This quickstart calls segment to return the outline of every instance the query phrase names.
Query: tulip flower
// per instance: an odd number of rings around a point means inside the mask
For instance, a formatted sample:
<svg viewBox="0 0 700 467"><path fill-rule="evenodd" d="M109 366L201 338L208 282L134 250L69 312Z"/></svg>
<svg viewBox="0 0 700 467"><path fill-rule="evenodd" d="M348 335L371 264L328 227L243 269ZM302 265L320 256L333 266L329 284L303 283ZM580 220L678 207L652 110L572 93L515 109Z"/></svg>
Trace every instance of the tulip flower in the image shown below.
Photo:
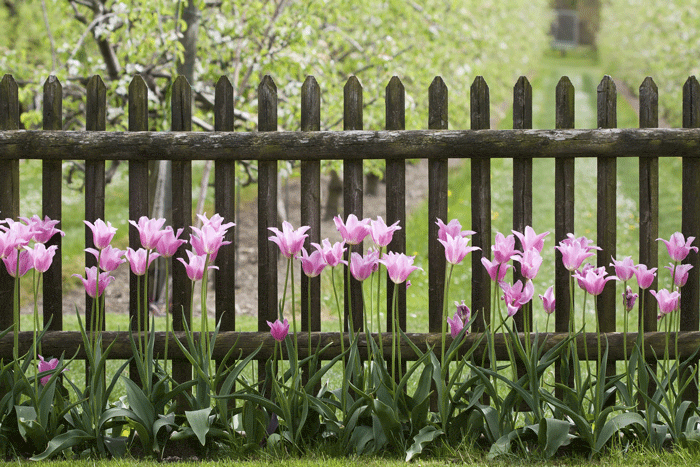
<svg viewBox="0 0 700 467"><path fill-rule="evenodd" d="M437 219L436 223L439 227L438 234L438 239L442 240L446 240L448 235L455 237L460 236L464 237L474 235L476 232L470 230L466 230L462 231L462 227L460 223L457 219L452 219L448 224L444 224L444 223L441 219Z"/></svg>
<svg viewBox="0 0 700 467"><path fill-rule="evenodd" d="M504 282L500 282L499 285L505 294L500 298L505 301L507 308L508 317L515 315L520 308L531 300L534 294L534 286L532 281L528 280L524 287L520 279L511 286L510 284Z"/></svg>
<svg viewBox="0 0 700 467"><path fill-rule="evenodd" d="M522 254L513 255L513 259L521 263L521 273L524 278L532 280L536 277L543 260L539 252L535 249L528 249Z"/></svg>
<svg viewBox="0 0 700 467"><path fill-rule="evenodd" d="M205 214L197 214L197 216L201 221L203 226L208 225L215 229L214 230L218 231L221 236L224 237L229 228L234 227L235 223L231 222L224 224L223 222L224 218L217 213L215 213L211 218L207 218Z"/></svg>
<svg viewBox="0 0 700 467"><path fill-rule="evenodd" d="M158 242L156 250L162 257L167 258L172 257L180 246L187 241L179 238L183 231L182 227L176 231L176 234L171 226L167 226L163 231L163 233Z"/></svg>
<svg viewBox="0 0 700 467"><path fill-rule="evenodd" d="M310 254L307 253L306 249L302 246L300 255L297 257L301 260L302 269L308 277L315 277L319 275L326 266L327 264L321 251L314 251Z"/></svg>
<svg viewBox="0 0 700 467"><path fill-rule="evenodd" d="M19 269L17 266L18 254L14 251L9 255L2 259L9 275L15 278L24 276L28 271L32 269L34 261L30 252L26 250L21 250L19 253Z"/></svg>
<svg viewBox="0 0 700 467"><path fill-rule="evenodd" d="M156 258L160 256L158 253L154 252L149 253L146 249L142 248L135 250L128 247L125 256L130 264L131 270L135 275L140 276L145 274L152 261ZM148 264L146 263L148 258Z"/></svg>
<svg viewBox="0 0 700 467"><path fill-rule="evenodd" d="M55 370L57 368L59 361L57 358L53 358L47 362L43 356L39 355L38 370L39 373L47 371ZM46 375L40 379L41 385L45 386L49 381L52 375Z"/></svg>
<svg viewBox="0 0 700 467"><path fill-rule="evenodd" d="M524 234L518 231L512 230L512 232L520 241L524 252L530 250L535 250L541 254L544 244L544 239L550 232L545 232L540 234L536 234L533 228L526 225Z"/></svg>
<svg viewBox="0 0 700 467"><path fill-rule="evenodd" d="M647 269L647 266L643 264L638 264L635 270L635 275L637 279L638 285L641 289L646 289L650 287L656 275L657 268Z"/></svg>
<svg viewBox="0 0 700 467"><path fill-rule="evenodd" d="M404 282L412 272L418 269L422 270L422 268L412 265L416 256L408 256L402 253L398 254L391 251L378 261L386 266L390 280L396 284Z"/></svg>
<svg viewBox="0 0 700 467"><path fill-rule="evenodd" d="M363 281L369 277L372 273L378 269L379 259L379 253L377 250L369 249L367 253L363 256L355 252L351 253L350 268L350 272L355 279L359 281Z"/></svg>
<svg viewBox="0 0 700 467"><path fill-rule="evenodd" d="M177 258L185 267L188 278L192 281L202 280L204 273L204 269L206 261L206 255L198 255L189 250L185 250L188 256L189 262L187 262L182 258ZM206 269L218 269L218 267L209 265Z"/></svg>
<svg viewBox="0 0 700 467"><path fill-rule="evenodd" d="M465 324L469 321L471 312L468 306L466 305L464 300L463 299L460 303L456 301L454 303L457 309L457 313L458 313L464 324Z"/></svg>
<svg viewBox="0 0 700 467"><path fill-rule="evenodd" d="M86 220L83 222L93 231L93 242L96 248L101 250L107 247L115 234L117 229L113 227L110 222L106 223L100 219L97 219L94 224Z"/></svg>
<svg viewBox="0 0 700 467"><path fill-rule="evenodd" d="M482 256L481 261L483 266L484 266L492 281L496 282L500 282L504 280L507 270L512 266L508 264L502 263L492 262L486 258Z"/></svg>
<svg viewBox="0 0 700 467"><path fill-rule="evenodd" d="M604 267L600 268L593 268L589 269L583 273L577 271L572 275L579 280L579 284L590 294L596 296L602 292L606 283L611 280L620 280L615 276L604 277L607 273Z"/></svg>
<svg viewBox="0 0 700 467"><path fill-rule="evenodd" d="M30 225L27 225L21 222L17 222L9 218L4 220L7 224L7 227L0 227L5 233L5 256L9 256L9 250L13 249L16 250L20 250L27 246L34 236L35 232L34 227Z"/></svg>
<svg viewBox="0 0 700 467"><path fill-rule="evenodd" d="M339 216L335 216L333 219L337 229L347 244L352 245L356 245L361 243L367 235L369 235L371 230L370 225L370 220L368 219L358 220L355 214L350 214L345 224Z"/></svg>
<svg viewBox="0 0 700 467"><path fill-rule="evenodd" d="M94 266L90 268L85 268L86 277L84 279L81 275L73 274L73 277L77 277L81 279L85 288L86 292L90 297L95 298L101 296L106 288L115 278L107 272L98 273L98 268Z"/></svg>
<svg viewBox="0 0 700 467"><path fill-rule="evenodd" d="M668 263L671 265L664 267L670 271L674 281L674 284L678 287L682 287L686 284L688 277L689 270L694 267L690 264L682 264L674 265L674 263Z"/></svg>
<svg viewBox="0 0 700 467"><path fill-rule="evenodd" d="M553 292L553 286L551 286L545 291L544 295L539 294L539 298L543 301L543 306L546 313L550 314L554 312L556 307L556 301Z"/></svg>
<svg viewBox="0 0 700 467"><path fill-rule="evenodd" d="M311 243L318 251L322 252L325 261L330 267L334 267L341 263L346 264L346 262L342 259L343 255L346 250L345 245L345 241L337 242L331 245L329 239L323 239L321 245L315 243Z"/></svg>
<svg viewBox="0 0 700 467"><path fill-rule="evenodd" d="M461 262L467 254L480 249L479 247L469 247L468 244L469 239L460 235L454 237L449 234L446 234L446 240L438 239L438 240L445 248L445 254L447 262L454 265L461 263Z"/></svg>
<svg viewBox="0 0 700 467"><path fill-rule="evenodd" d="M685 239L683 234L679 232L675 232L670 238L669 240L658 238L657 241L661 241L665 243L669 255L673 261L680 262L684 260L691 250L698 252L698 247L690 246L690 245L696 237L688 237L687 242Z"/></svg>
<svg viewBox="0 0 700 467"><path fill-rule="evenodd" d="M572 272L580 268L583 261L594 254L591 250L598 247L588 247L588 241L584 236L579 239L570 238L562 241L559 245L554 247L562 254L562 261L566 269Z"/></svg>
<svg viewBox="0 0 700 467"><path fill-rule="evenodd" d="M622 293L623 308L628 312L632 310L634 306L636 300L639 296L638 294L633 292L630 286L627 286L625 292Z"/></svg>
<svg viewBox="0 0 700 467"><path fill-rule="evenodd" d="M452 319L448 318L447 317L447 321L450 327L450 333L453 339L457 337L462 330L464 326L464 324L458 312L457 311Z"/></svg>
<svg viewBox="0 0 700 467"><path fill-rule="evenodd" d="M495 244L491 246L494 256L494 261L497 263L506 263L518 252L515 249L515 240L513 235L504 236L502 233L498 232L495 238Z"/></svg>
<svg viewBox="0 0 700 467"><path fill-rule="evenodd" d="M139 218L138 223L132 220L128 220L130 224L137 228L139 234L142 247L148 250L152 250L156 248L158 241L163 234L161 230L162 227L165 222L165 218L151 219L145 216Z"/></svg>
<svg viewBox="0 0 700 467"><path fill-rule="evenodd" d="M671 313L679 308L680 293L677 291L670 292L666 289L662 289L658 291L651 290L650 293L656 298L658 303L659 309L661 313L658 317L659 320L665 315Z"/></svg>
<svg viewBox="0 0 700 467"><path fill-rule="evenodd" d="M270 327L270 332L272 336L276 341L281 342L285 339L288 334L289 328L289 324L287 319L284 319L284 322L282 322L278 319L273 323L267 320L267 323Z"/></svg>
<svg viewBox="0 0 700 467"><path fill-rule="evenodd" d="M614 266L615 270L615 274L619 279L621 281L626 282L634 276L636 268L630 256L626 256L622 261L618 261L613 258L611 258L613 262L609 266Z"/></svg>
<svg viewBox="0 0 700 467"><path fill-rule="evenodd" d="M309 236L303 233L311 228L308 226L303 226L296 230L293 229L292 225L288 222L284 220L282 227L284 228L280 231L274 227L267 228L276 234L268 239L278 245L283 256L290 259L296 256L300 251L303 245L305 238Z"/></svg>
<svg viewBox="0 0 700 467"><path fill-rule="evenodd" d="M401 229L398 225L399 221L397 221L390 226L387 226L381 216L377 216L377 220L370 220L370 235L375 245L379 247L384 247L388 246L392 239L394 232Z"/></svg>
<svg viewBox="0 0 700 467"><path fill-rule="evenodd" d="M97 260L99 257L99 266L102 271L110 272L115 271L118 267L118 266L127 261L123 257L126 252L117 248L116 248L109 245L100 251L92 248L85 249L85 251L92 254Z"/></svg>
<svg viewBox="0 0 700 467"><path fill-rule="evenodd" d="M27 225L31 226L34 231L34 235L33 238L36 243L47 243L55 234L59 234L64 237L66 233L54 227L61 221L55 220L51 220L47 215L42 221L38 215L35 215L30 218L20 217Z"/></svg>
<svg viewBox="0 0 700 467"><path fill-rule="evenodd" d="M51 246L47 249L43 243L36 243L32 249L25 247L30 254L32 261L33 267L37 272L42 273L46 272L48 270L52 263L53 258L57 249L56 245Z"/></svg>

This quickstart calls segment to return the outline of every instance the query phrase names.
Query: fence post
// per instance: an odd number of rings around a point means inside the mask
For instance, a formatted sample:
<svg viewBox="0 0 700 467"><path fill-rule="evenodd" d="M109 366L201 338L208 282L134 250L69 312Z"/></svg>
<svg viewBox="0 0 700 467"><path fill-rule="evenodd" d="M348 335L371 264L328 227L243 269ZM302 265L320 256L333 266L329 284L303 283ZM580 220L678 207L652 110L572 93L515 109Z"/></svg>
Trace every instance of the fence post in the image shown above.
<svg viewBox="0 0 700 467"><path fill-rule="evenodd" d="M363 220L363 159L358 159L343 161L343 187L344 209L344 222L351 213L359 218ZM351 75L344 88L344 120L343 127L344 131L363 130L363 94L362 86L357 77ZM362 283L350 276L348 285L348 275L345 274L345 307L346 330L350 304L352 308L353 329L357 332L363 329L363 314ZM347 260L349 265L351 252L363 253L363 243L353 246L349 246L346 253Z"/></svg>
<svg viewBox="0 0 700 467"><path fill-rule="evenodd" d="M698 237L700 232L700 176L700 159L684 157L682 163L682 232L686 238L690 236ZM682 288L680 326L680 331L697 331L699 322L698 311L700 303L700 291L698 287L700 280L700 257L697 253L691 252L682 263L693 265L688 274L687 283L689 287ZM700 85L695 77L691 75L683 86L683 128L700 128ZM683 394L683 398L697 403L698 397L697 375Z"/></svg>
<svg viewBox="0 0 700 467"><path fill-rule="evenodd" d="M385 176L386 184L386 224L390 225L398 221L401 229L394 232L392 239L386 250L398 253L406 253L406 164L405 159L387 159ZM405 89L401 81L397 76L393 76L385 90L386 130L405 130ZM398 326L406 332L406 285L400 284L397 290L398 307L397 311L398 317ZM396 285L387 277L386 283L387 305L387 310L393 310L393 292ZM391 330L392 317L388 311L387 316L387 331Z"/></svg>
<svg viewBox="0 0 700 467"><path fill-rule="evenodd" d="M445 283L446 261L443 245L438 241L438 234L439 228L436 223L437 219L448 222L448 158L434 159L430 158L428 162L428 237L429 285L429 332L434 333L441 332L446 324L443 320L443 299ZM429 129L433 130L448 129L448 88L440 76L434 78L429 88Z"/></svg>
<svg viewBox="0 0 700 467"><path fill-rule="evenodd" d="M1 159L0 164L0 219L11 218L16 219L19 215L19 159ZM19 114L18 87L12 75L6 74L0 82L0 130L18 130L20 121ZM0 329L8 329L13 323L13 308L14 278L8 273L4 267L0 267Z"/></svg>
<svg viewBox="0 0 700 467"><path fill-rule="evenodd" d="M235 258L235 227L228 230L224 240L232 244L219 250L215 264L219 269L214 272L215 288L215 318L217 323L221 323L220 331L235 331L235 285L236 281ZM228 160L215 160L215 211L228 222L235 220L235 190L236 162ZM234 131L234 93L232 85L227 77L223 76L217 82L215 92L215 118L214 127L215 131Z"/></svg>
<svg viewBox="0 0 700 467"><path fill-rule="evenodd" d="M94 223L98 219L104 219L105 215L105 161L99 160L85 160L85 220ZM106 131L106 87L100 76L95 75L90 78L87 87L86 112L86 131ZM85 321L86 329L93 329L91 309L95 300L85 292ZM85 247L95 249L92 230L85 224ZM95 317L101 325L100 331L105 329L105 321L104 294L100 298L100 317ZM96 257L90 253L85 252L85 267L99 267Z"/></svg>
<svg viewBox="0 0 700 467"><path fill-rule="evenodd" d="M471 188L472 222L471 229L476 232L473 236L473 245L482 248L472 253L472 309L479 314L476 323L478 330L485 330L484 324L489 323L491 318L491 287L490 277L480 261L482 257L491 258L491 192L490 173L491 163L488 157L471 158ZM483 77L477 76L471 86L470 99L471 130L490 129L490 109L489 88Z"/></svg>
<svg viewBox="0 0 700 467"><path fill-rule="evenodd" d="M47 248L54 245L58 247L50 268L43 274L43 311L44 327L50 322L49 330L62 330L62 259L61 236L56 234L46 244ZM62 219L61 205L62 199L62 160L42 160L42 197L43 215L59 221ZM52 75L46 81L44 85L43 108L43 130L62 130L62 86L58 79ZM57 227L62 227L60 221Z"/></svg>

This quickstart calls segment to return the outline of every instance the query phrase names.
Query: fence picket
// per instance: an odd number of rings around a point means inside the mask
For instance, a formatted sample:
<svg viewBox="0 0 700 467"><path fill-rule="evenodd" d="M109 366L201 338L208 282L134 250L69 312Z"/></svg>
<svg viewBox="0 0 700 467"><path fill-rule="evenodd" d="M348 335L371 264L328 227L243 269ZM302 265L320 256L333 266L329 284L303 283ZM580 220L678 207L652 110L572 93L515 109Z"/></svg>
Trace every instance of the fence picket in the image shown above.
<svg viewBox="0 0 700 467"><path fill-rule="evenodd" d="M489 158L471 158L471 191L472 221L471 230L476 232L473 236L473 245L482 248L472 253L472 309L478 313L476 322L477 330L483 330L491 315L491 284L490 277L481 262L481 258L491 258L491 182L491 164ZM490 129L490 109L489 88L483 77L479 76L472 82L470 98L471 130Z"/></svg>
<svg viewBox="0 0 700 467"><path fill-rule="evenodd" d="M19 193L19 159L4 159L0 160L0 219L9 218L16 219L19 215L19 204L20 200ZM18 88L17 84L11 75L5 74L0 82L0 130L18 130L20 125L19 111ZM0 329L8 329L13 323L13 306L14 280L4 267L0 267Z"/></svg>
<svg viewBox="0 0 700 467"><path fill-rule="evenodd" d="M443 245L438 241L438 231L437 218L448 223L448 158L431 158L428 162L428 225L429 297L429 332L440 332L446 324L443 320L443 311L446 264ZM448 129L448 88L440 76L434 78L429 88L429 113L428 117L430 130Z"/></svg>
<svg viewBox="0 0 700 467"><path fill-rule="evenodd" d="M363 160L359 159L343 160L343 186L344 220L345 222L350 214L356 215L358 219L363 219ZM351 76L346 83L344 89L344 116L343 127L344 131L363 130L363 92L361 83L357 77ZM344 273L345 281L345 309L346 329L349 329L347 322L350 310L348 306L352 306L352 318L354 331L363 330L363 311L362 284L353 277L349 277L349 286L348 281L348 275ZM351 252L356 252L364 255L363 243L348 247L345 260L349 261Z"/></svg>
<svg viewBox="0 0 700 467"><path fill-rule="evenodd" d="M235 331L235 318L236 260L235 255L236 249L232 246L220 249L216 258L216 265L219 269L214 272L215 286L215 318L222 331ZM224 218L225 222L235 221L235 191L236 161L215 160L215 212ZM232 85L227 77L223 76L217 82L215 92L215 118L214 127L215 131L234 131L234 93ZM235 227L229 229L224 240L235 243Z"/></svg>
<svg viewBox="0 0 700 467"><path fill-rule="evenodd" d="M51 266L43 275L43 314L44 326L50 323L49 330L62 330L62 244L60 235L55 235L46 244L47 248L54 245L58 247ZM62 220L61 206L62 202L62 161L44 160L42 164L42 198L43 216L47 216L53 220ZM58 79L52 75L46 81L44 85L43 108L43 130L62 130L62 86ZM62 227L60 221L56 228Z"/></svg>

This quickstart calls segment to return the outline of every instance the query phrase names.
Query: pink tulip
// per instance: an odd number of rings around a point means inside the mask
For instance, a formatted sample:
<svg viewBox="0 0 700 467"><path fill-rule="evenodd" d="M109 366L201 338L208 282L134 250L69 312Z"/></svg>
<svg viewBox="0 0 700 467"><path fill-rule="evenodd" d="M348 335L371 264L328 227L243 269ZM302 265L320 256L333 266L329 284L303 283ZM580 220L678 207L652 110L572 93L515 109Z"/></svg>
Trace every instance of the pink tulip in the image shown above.
<svg viewBox="0 0 700 467"><path fill-rule="evenodd" d="M85 249L85 251L92 254L97 259L99 259L99 266L102 271L110 272L115 271L118 267L118 266L127 261L123 257L126 252L117 248L116 248L109 245L100 251L92 248Z"/></svg>
<svg viewBox="0 0 700 467"><path fill-rule="evenodd" d="M690 245L696 237L688 237L687 242L685 239L683 234L679 232L675 232L668 241L664 239L658 238L657 241L661 240L666 245L669 255L673 261L680 262L684 260L691 250L698 252L698 248Z"/></svg>
<svg viewBox="0 0 700 467"><path fill-rule="evenodd" d="M591 250L598 248L588 246L588 241L584 236L577 239L571 237L565 240L564 240L557 246L554 247L559 250L562 255L562 261L565 267L569 271L574 271L580 268L583 261L594 254Z"/></svg>
<svg viewBox="0 0 700 467"><path fill-rule="evenodd" d="M289 328L289 324L287 319L284 319L284 322L282 322L278 319L273 323L267 320L267 323L270 327L270 332L272 336L276 341L281 342L285 339L288 334Z"/></svg>
<svg viewBox="0 0 700 467"><path fill-rule="evenodd" d="M508 264L502 263L492 262L486 258L482 256L481 261L483 266L484 266L492 281L496 282L500 282L504 280L507 270L512 266Z"/></svg>
<svg viewBox="0 0 700 467"><path fill-rule="evenodd" d="M38 370L39 373L47 371L55 370L57 368L59 361L56 357L46 362L43 356L39 355ZM52 375L48 375L41 378L40 381L41 385L45 386L49 381Z"/></svg>
<svg viewBox="0 0 700 467"><path fill-rule="evenodd" d="M11 242L10 236L8 232L0 232L0 259L7 257L10 253L14 252L14 246Z"/></svg>
<svg viewBox="0 0 700 467"><path fill-rule="evenodd" d="M47 215L42 222L42 219L37 215L35 215L30 218L20 217L27 225L31 226L35 233L33 237L34 241L38 243L47 243L55 234L59 234L64 237L66 233L54 227L61 221L55 220L51 220Z"/></svg>
<svg viewBox="0 0 700 467"><path fill-rule="evenodd" d="M554 312L556 308L556 302L553 291L553 286L551 286L546 290L544 295L539 295L539 297L543 302L543 306L546 313L550 314Z"/></svg>
<svg viewBox="0 0 700 467"><path fill-rule="evenodd" d="M520 241L524 252L535 249L540 254L542 250L544 245L544 239L549 233L548 231L540 234L536 234L533 228L526 225L524 234L514 230L512 232Z"/></svg>
<svg viewBox="0 0 700 467"><path fill-rule="evenodd" d="M522 254L513 255L513 259L521 263L521 273L524 278L532 280L536 277L543 260L539 252L535 249L528 249Z"/></svg>
<svg viewBox="0 0 700 467"><path fill-rule="evenodd" d="M648 270L646 265L642 264L638 264L635 270L635 275L637 279L638 285L641 289L646 289L650 287L656 275L657 268L653 268L650 270Z"/></svg>
<svg viewBox="0 0 700 467"><path fill-rule="evenodd" d="M534 286L532 281L528 280L523 288L523 283L519 280L512 285L504 282L500 282L499 285L505 294L501 298L505 301L507 308L508 317L515 315L520 308L531 300L534 294Z"/></svg>
<svg viewBox="0 0 700 467"><path fill-rule="evenodd" d="M179 238L184 229L180 228L176 234L171 226L167 226L163 231L163 233L158 242L156 249L157 251L162 257L167 258L171 257L176 253L178 248L187 241Z"/></svg>
<svg viewBox="0 0 700 467"><path fill-rule="evenodd" d="M141 248L136 251L128 247L125 256L130 264L131 270L135 275L140 276L145 274L148 268L154 259L160 256L158 253L154 252L149 253L145 248Z"/></svg>
<svg viewBox="0 0 700 467"><path fill-rule="evenodd" d="M363 256L355 252L351 253L350 268L350 272L355 279L359 281L363 281L369 277L372 273L378 269L379 261L379 253L377 250L369 249L367 253Z"/></svg>
<svg viewBox="0 0 700 467"><path fill-rule="evenodd" d="M370 235L375 245L379 247L384 247L388 246L392 239L394 231L402 229L398 225L399 221L397 221L390 226L387 226L381 216L378 216L377 220L370 220Z"/></svg>
<svg viewBox="0 0 700 467"><path fill-rule="evenodd" d="M16 250L20 250L27 246L34 236L35 231L33 226L25 224L21 222L17 222L12 219L8 218L4 220L7 223L7 227L0 227L0 230L5 232L4 239L4 256L8 256L10 255L9 251L13 249Z"/></svg>
<svg viewBox="0 0 700 467"><path fill-rule="evenodd" d="M345 224L339 216L335 216L333 219L337 229L347 244L352 245L360 244L366 236L370 234L371 229L369 225L371 219L363 219L361 222L354 214L350 214Z"/></svg>
<svg viewBox="0 0 700 467"><path fill-rule="evenodd" d="M674 267L674 263L668 263L671 265L664 267L670 271L674 281L674 284L679 287L683 287L686 283L688 278L689 270L694 267L690 264L679 264Z"/></svg>
<svg viewBox="0 0 700 467"><path fill-rule="evenodd" d="M464 324L457 311L452 319L447 318L447 322L450 327L450 334L453 339L457 337L464 327Z"/></svg>
<svg viewBox="0 0 700 467"><path fill-rule="evenodd" d="M283 256L289 259L294 258L300 251L304 243L305 238L309 236L303 233L311 228L308 226L303 226L296 230L293 229L292 225L288 222L284 220L282 227L284 228L280 231L274 227L267 228L276 234L268 239L278 245Z"/></svg>
<svg viewBox="0 0 700 467"><path fill-rule="evenodd" d="M444 224L444 223L441 219L437 219L436 223L439 227L438 234L438 239L442 240L446 240L448 235L453 237L462 236L462 237L474 235L476 232L470 230L466 230L462 231L462 227L459 221L455 219L450 220L448 224Z"/></svg>
<svg viewBox="0 0 700 467"><path fill-rule="evenodd" d="M202 280L203 278L206 259L206 255L198 255L189 250L185 250L188 256L189 262L187 262L182 258L177 258L185 267L188 278L192 281ZM218 269L218 267L209 265L206 269Z"/></svg>
<svg viewBox="0 0 700 467"><path fill-rule="evenodd" d="M630 256L626 256L622 261L618 261L613 258L611 258L613 262L609 265L614 266L615 270L615 274L619 279L621 281L626 282L634 276L636 268Z"/></svg>
<svg viewBox="0 0 700 467"><path fill-rule="evenodd" d="M577 271L572 275L578 279L583 288L590 294L596 296L602 292L606 283L611 280L620 280L615 276L604 277L607 273L604 267L599 268L593 268L589 269L584 273Z"/></svg>
<svg viewBox="0 0 700 467"><path fill-rule="evenodd" d="M469 247L468 245L469 239L460 235L454 237L449 234L446 234L446 240L438 239L438 240L445 248L445 254L447 262L454 265L461 263L461 262L467 254L480 249L479 247Z"/></svg>
<svg viewBox="0 0 700 467"><path fill-rule="evenodd" d="M94 224L86 220L83 222L93 231L93 242L96 248L101 250L107 247L115 234L117 229L111 226L110 222L106 223L100 219L97 219Z"/></svg>
<svg viewBox="0 0 700 467"><path fill-rule="evenodd" d="M633 292L630 286L627 286L625 292L622 293L623 307L627 312L631 311L633 308L636 300L639 296L638 294Z"/></svg>
<svg viewBox="0 0 700 467"><path fill-rule="evenodd" d="M502 233L498 232L495 238L495 244L491 246L494 256L494 261L497 263L506 263L518 252L515 249L515 240L513 235L508 235L506 238Z"/></svg>
<svg viewBox="0 0 700 467"><path fill-rule="evenodd" d="M130 224L137 228L139 234L142 247L148 250L152 250L155 249L162 234L161 228L165 222L165 218L151 219L145 216L139 218L138 223L132 220L128 220Z"/></svg>
<svg viewBox="0 0 700 467"><path fill-rule="evenodd" d="M341 263L346 264L346 262L342 259L343 255L346 250L345 245L345 241L337 242L331 245L329 239L323 239L322 244L312 243L311 245L315 247L318 251L322 252L324 259L329 267L334 267Z"/></svg>
<svg viewBox="0 0 700 467"><path fill-rule="evenodd" d="M595 270L600 272L604 274L606 271L604 267L599 268L595 268L592 264L586 263L577 271L581 277L585 277L589 270ZM580 289L585 289L585 285L581 278L577 278L577 282Z"/></svg>
<svg viewBox="0 0 700 467"><path fill-rule="evenodd" d="M57 249L56 245L51 246L47 249L43 243L36 243L32 249L25 247L30 253L32 260L34 269L39 273L43 273L47 271L51 265L54 256Z"/></svg>
<svg viewBox="0 0 700 467"><path fill-rule="evenodd" d="M10 255L2 259L9 275L16 278L24 276L33 266L33 258L30 252L26 250L21 250L19 253L19 269L17 269L17 252L13 251Z"/></svg>
<svg viewBox="0 0 700 467"><path fill-rule="evenodd" d="M198 218L202 221L202 225L209 225L221 234L222 238L227 233L228 229L235 226L235 223L231 222L224 224L224 218L217 213L215 213L211 218L207 218L205 214L197 214Z"/></svg>
<svg viewBox="0 0 700 467"><path fill-rule="evenodd" d="M98 273L98 268L94 266L90 268L85 268L86 277L84 279L81 275L73 274L73 277L77 277L81 279L85 288L86 292L90 297L95 298L101 296L106 288L115 278L107 272Z"/></svg>
<svg viewBox="0 0 700 467"><path fill-rule="evenodd" d="M466 305L464 300L463 299L460 303L456 301L454 303L457 309L457 312L464 324L468 323L470 319L470 316L471 312L468 306Z"/></svg>
<svg viewBox="0 0 700 467"><path fill-rule="evenodd" d="M677 291L670 292L666 289L662 289L658 291L651 290L650 293L656 298L658 303L659 309L661 313L658 317L659 320L665 315L671 313L679 308L680 293Z"/></svg>
<svg viewBox="0 0 700 467"><path fill-rule="evenodd" d="M302 247L301 250L301 254L297 257L301 260L302 269L308 277L315 277L319 275L326 266L327 264L323 256L322 252L317 250L312 252L309 256L306 249Z"/></svg>
<svg viewBox="0 0 700 467"><path fill-rule="evenodd" d="M409 275L414 271L422 268L412 265L416 256L408 256L402 253L398 254L391 251L378 261L386 266L390 280L396 284L406 281Z"/></svg>

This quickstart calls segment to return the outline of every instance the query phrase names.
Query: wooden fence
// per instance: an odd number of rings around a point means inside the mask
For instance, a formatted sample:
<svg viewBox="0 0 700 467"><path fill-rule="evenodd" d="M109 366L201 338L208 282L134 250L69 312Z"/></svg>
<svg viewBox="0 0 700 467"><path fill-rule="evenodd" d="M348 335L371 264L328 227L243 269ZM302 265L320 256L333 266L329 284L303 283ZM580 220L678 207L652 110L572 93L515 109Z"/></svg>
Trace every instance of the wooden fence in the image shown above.
<svg viewBox="0 0 700 467"><path fill-rule="evenodd" d="M448 90L442 79L437 76L429 88L428 130L405 131L404 87L397 77L391 79L386 89L386 131L364 131L362 88L357 78L350 78L344 88L344 131L320 131L320 86L309 76L301 90L301 132L277 132L277 93L273 79L265 76L258 89L258 132L234 132L233 88L225 76L216 85L214 132L191 132L191 88L181 76L172 85L172 132L148 132L148 87L139 75L130 82L128 102L129 132L105 132L106 88L98 75L88 83L86 131L62 131L61 83L53 76L44 83L43 131L20 131L17 85L8 74L0 84L0 217L19 216L19 159L43 160L43 215L61 220L62 160L85 160L85 218L92 221L104 217L105 160L129 161L129 219L148 215L148 161L172 159L173 193L173 228L187 227L192 223L191 161L205 159L215 160L215 210L227 220L234 219L234 168L237 160L258 160L258 333L236 333L234 248L221 249L216 261L216 315L224 332L214 352L220 357L236 341L246 354L264 343L261 358L271 355L272 341L266 321L277 319L278 293L278 248L268 240L268 227L277 226L277 160L301 160L301 224L310 226L308 242L320 242L321 207L320 192L321 159L343 160L344 214L363 215L363 158L386 160L386 222L406 224L405 160L427 158L429 166L429 287L428 334L408 334L422 349L438 341L441 327L445 270L444 248L437 241L436 218L447 219L448 159L470 159L473 244L482 248L472 254L472 310L481 310L475 331L483 329L491 304L490 278L479 260L491 253L491 159L513 158L513 229L521 231L532 222L533 158L555 158L555 244L574 231L574 169L576 157L594 157L597 161L597 266L607 266L616 253L616 164L620 157L639 157L639 262L658 267L658 157L682 157L682 233L700 238L700 86L693 76L684 85L683 129L658 129L657 87L649 77L640 88L640 129L616 129L616 92L613 80L606 76L598 87L598 130L574 130L574 88L568 78L562 78L556 89L556 130L532 130L532 89L526 78L520 78L514 88L513 130L490 130L489 95L487 83L478 76L471 87L471 130L448 130ZM80 344L78 333L62 332L61 253L44 276L44 321L51 321L51 331L43 342L44 351L55 354L76 352ZM700 280L700 255L690 254L687 260L694 266L682 293L680 351L687 355L700 346L699 320ZM302 308L312 307L311 322L302 314L302 330L311 329L313 342L332 343L327 356L339 353L338 333L321 333L320 278L311 279L310 305L302 293ZM616 293L613 283L596 299L601 331L609 334L611 358L622 358L622 338L615 328ZM569 330L569 272L564 269L557 251L555 333L550 339L551 346ZM646 291L644 317L648 345L661 354L663 338L656 330L656 300ZM0 267L0 329L12 325L12 278ZM173 309L190 311L190 285L183 268L175 268L173 275ZM111 357L124 359L132 354L125 333L106 333L105 343L117 339ZM352 281L354 329L361 329L363 322L359 283ZM405 252L405 230L399 230L389 248L393 251ZM406 327L405 288L399 288L400 326ZM136 276L130 276L131 316L136 312ZM11 356L11 338L0 341L0 356ZM130 226L130 247L139 248L139 234ZM173 313L173 326L178 332L184 329L181 314ZM163 348L166 334L158 332L156 350ZM299 335L300 351L307 348L305 332ZM31 338L22 331L22 345L27 349ZM405 358L411 359L414 351L404 344ZM91 232L86 228L86 247L92 246ZM86 254L86 265L93 266L96 259ZM50 243L61 247L61 238L56 235ZM498 354L507 357L500 340ZM171 344L174 359L178 357L177 347ZM186 257L183 246L175 257ZM522 313L515 316L522 330Z"/></svg>

